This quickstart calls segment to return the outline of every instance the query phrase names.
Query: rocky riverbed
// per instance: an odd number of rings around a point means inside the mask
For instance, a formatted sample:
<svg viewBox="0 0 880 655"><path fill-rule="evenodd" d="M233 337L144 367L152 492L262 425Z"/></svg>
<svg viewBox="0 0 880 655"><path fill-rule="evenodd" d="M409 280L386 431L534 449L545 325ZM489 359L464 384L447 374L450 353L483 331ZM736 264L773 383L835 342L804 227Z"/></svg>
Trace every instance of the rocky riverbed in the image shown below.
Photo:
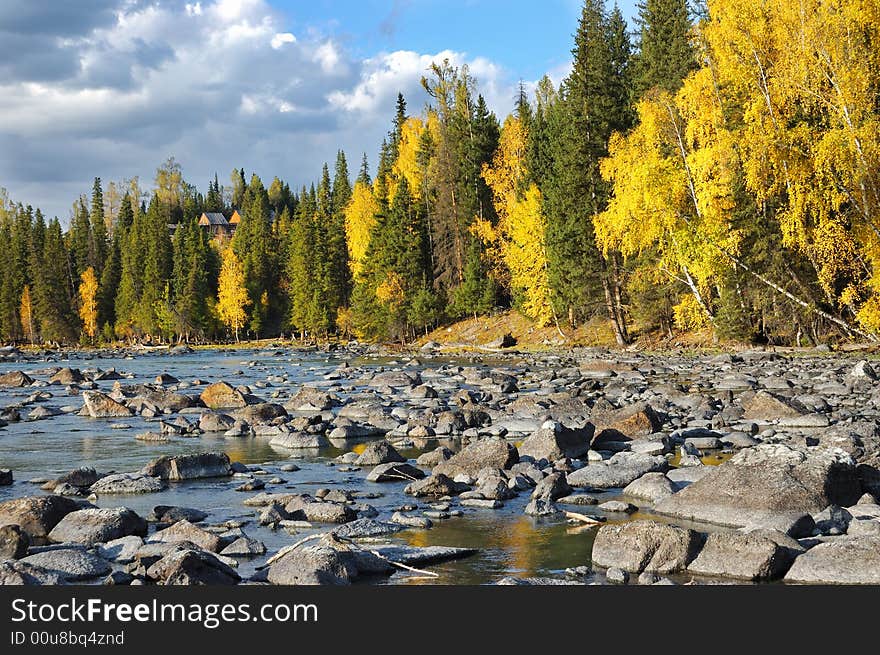
<svg viewBox="0 0 880 655"><path fill-rule="evenodd" d="M347 584L351 583L652 584L783 581L794 583L880 583L880 368L859 357L820 352L789 354L761 351L716 355L646 354L582 348L553 355L512 352L451 356L430 345L418 352L392 355L370 347L209 351L24 353L10 348L0 352L0 584Z"/></svg>

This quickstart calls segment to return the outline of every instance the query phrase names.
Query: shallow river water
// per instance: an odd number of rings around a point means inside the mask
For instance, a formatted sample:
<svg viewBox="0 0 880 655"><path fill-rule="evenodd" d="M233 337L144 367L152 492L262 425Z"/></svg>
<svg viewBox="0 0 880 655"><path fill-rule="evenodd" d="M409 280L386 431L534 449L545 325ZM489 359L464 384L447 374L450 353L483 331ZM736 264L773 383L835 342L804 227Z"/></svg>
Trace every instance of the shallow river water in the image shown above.
<svg viewBox="0 0 880 655"><path fill-rule="evenodd" d="M270 447L268 438L228 438L205 435L162 443L139 442L134 435L157 427L155 422L142 418L96 420L69 414L42 420L13 423L0 430L0 467L13 469L15 484L0 488L0 500L42 493L32 479L53 478L80 466L93 466L99 473L135 471L159 455L222 450L233 460L268 471L266 478L283 477L285 484L267 485L265 492L313 493L319 488L356 489L383 495L365 500L380 512L379 520L388 520L395 507L416 501L403 493L404 483L371 484L364 481L369 469L343 473L332 460L345 451L336 448L298 452ZM390 542L479 548L477 556L427 567L440 577L430 578L406 572L370 582L393 584L482 584L496 581L506 576L523 577L543 576L562 577L566 568L590 564L590 553L597 528L570 525L563 519L536 519L522 514L530 495L524 492L497 510L465 508L465 516L436 521L433 529L404 531L382 540ZM44 362L1 363L0 374L19 369L38 379L49 379L42 369L67 366L83 370L112 368L135 377L122 383L150 383L160 373L167 373L183 381L224 379L234 384L254 385L272 375L288 374L289 390L305 382L327 387L340 384L323 378L342 363L342 355L285 351L233 351L211 350L176 356L156 353L117 358L99 357L88 359L81 354ZM325 526L295 534L261 527L256 520L259 510L241 504L251 493L235 492L241 478L173 482L164 492L143 495L103 496L95 502L101 507L127 506L145 517L155 505L180 505L209 511L206 526L232 519L250 521L242 528L250 536L265 542L269 555L314 531L329 529ZM81 395L56 384L40 389L0 389L0 407L22 402L35 391L49 391L53 397L39 403L51 407L82 406ZM265 562L266 557L240 561L239 571L244 579ZM611 522L643 517L651 509L644 507L631 518L612 513L604 517ZM274 388L253 388L254 393L271 402ZM300 471L280 472L279 466L295 461ZM602 516L595 507L577 507L575 511ZM404 456L415 459L423 449L401 450ZM113 381L97 382L100 391L112 390ZM601 502L618 496L613 491L598 495ZM204 387L194 386L180 391L197 395ZM377 361L353 361L352 365L375 366ZM22 408L22 418L35 407L35 403ZM121 422L131 427L123 429L110 427ZM425 450L436 448L438 442L430 441ZM186 417L197 421L198 413Z"/></svg>

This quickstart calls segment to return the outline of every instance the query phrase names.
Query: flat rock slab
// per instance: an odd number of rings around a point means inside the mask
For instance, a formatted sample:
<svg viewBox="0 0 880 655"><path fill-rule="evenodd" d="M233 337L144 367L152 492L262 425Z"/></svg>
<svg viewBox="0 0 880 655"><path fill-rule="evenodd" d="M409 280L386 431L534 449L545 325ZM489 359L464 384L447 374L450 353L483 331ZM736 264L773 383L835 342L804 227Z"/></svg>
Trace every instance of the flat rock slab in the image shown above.
<svg viewBox="0 0 880 655"><path fill-rule="evenodd" d="M224 453L206 452L184 455L159 457L146 465L141 473L150 476L157 477L163 480L174 481L227 476L231 474L231 467L229 457Z"/></svg>
<svg viewBox="0 0 880 655"><path fill-rule="evenodd" d="M406 526L374 520L376 519L363 518L342 525L334 529L332 532L340 537L352 539L363 538L371 538L390 535L399 532Z"/></svg>
<svg viewBox="0 0 880 655"><path fill-rule="evenodd" d="M31 555L18 561L39 567L58 574L68 581L73 582L93 579L109 573L112 568L109 562L82 549L76 548L51 550Z"/></svg>
<svg viewBox="0 0 880 655"><path fill-rule="evenodd" d="M880 584L880 536L862 536L852 537L836 537L829 541L817 545L798 557L784 578L786 582L822 584Z"/></svg>
<svg viewBox="0 0 880 655"><path fill-rule="evenodd" d="M312 434L300 432L290 432L273 437L269 445L289 449L316 449L329 447L330 443L326 436L322 434Z"/></svg>
<svg viewBox="0 0 880 655"><path fill-rule="evenodd" d="M664 472L668 467L668 462L664 457L630 452L622 452L614 455L610 459L591 463L567 475L568 483L573 487L580 487L601 489L625 487L638 478L649 472Z"/></svg>
<svg viewBox="0 0 880 655"><path fill-rule="evenodd" d="M97 494L118 495L153 493L161 491L165 486L161 479L138 473L121 473L119 474L112 474L99 479L90 487L90 491Z"/></svg>
<svg viewBox="0 0 880 655"><path fill-rule="evenodd" d="M440 546L432 546L422 547L389 545L390 546L379 546L371 549L391 561L412 566L428 565L468 557L478 553L480 549Z"/></svg>

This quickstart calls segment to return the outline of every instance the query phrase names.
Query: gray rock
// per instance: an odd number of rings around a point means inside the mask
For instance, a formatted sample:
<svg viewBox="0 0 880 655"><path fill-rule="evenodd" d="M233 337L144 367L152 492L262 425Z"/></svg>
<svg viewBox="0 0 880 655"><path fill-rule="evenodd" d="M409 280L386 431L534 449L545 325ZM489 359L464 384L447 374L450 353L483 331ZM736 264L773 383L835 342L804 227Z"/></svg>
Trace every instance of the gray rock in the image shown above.
<svg viewBox="0 0 880 655"><path fill-rule="evenodd" d="M22 530L20 526L16 525L5 525L0 527L0 560L9 559L20 559L26 555L31 541L28 533Z"/></svg>
<svg viewBox="0 0 880 655"><path fill-rule="evenodd" d="M370 482L396 482L404 480L412 481L421 479L425 477L425 473L419 469L407 463L385 463L374 467L368 475L366 479Z"/></svg>
<svg viewBox="0 0 880 655"><path fill-rule="evenodd" d="M0 469L0 486L9 486L13 484L13 474L12 470L8 469Z"/></svg>
<svg viewBox="0 0 880 655"><path fill-rule="evenodd" d="M58 572L49 570L18 560L0 561L0 586L13 585L60 585L65 583L66 577Z"/></svg>
<svg viewBox="0 0 880 655"><path fill-rule="evenodd" d="M374 466L382 464L407 462L406 458L399 454L395 448L391 444L384 440L368 443L364 450L358 457L354 464L361 466Z"/></svg>
<svg viewBox="0 0 880 655"><path fill-rule="evenodd" d="M458 495L468 490L468 485L454 481L447 476L441 473L436 473L420 481L412 483L405 488L405 493L416 497L433 496L437 497Z"/></svg>
<svg viewBox="0 0 880 655"><path fill-rule="evenodd" d="M31 496L0 502L0 525L17 524L32 537L40 538L45 537L63 517L79 508L77 502L69 498L51 495L53 496Z"/></svg>
<svg viewBox="0 0 880 655"><path fill-rule="evenodd" d="M439 563L459 559L466 558L478 553L480 549L440 546L417 547L413 546L391 545L387 546L378 546L373 549L382 556L392 561L416 567Z"/></svg>
<svg viewBox="0 0 880 655"><path fill-rule="evenodd" d="M677 489L670 479L663 473L654 472L647 473L632 482L623 489L623 494L630 497L646 500L655 503L673 494Z"/></svg>
<svg viewBox="0 0 880 655"><path fill-rule="evenodd" d="M557 501L560 504L579 506L590 506L598 504L598 500L593 496L586 494L574 494L559 498Z"/></svg>
<svg viewBox="0 0 880 655"><path fill-rule="evenodd" d="M130 535L111 540L106 543L99 545L97 552L102 558L120 563L128 563L134 560L140 548L145 544L141 537L134 535Z"/></svg>
<svg viewBox="0 0 880 655"><path fill-rule="evenodd" d="M703 547L695 559L688 565L687 570L694 574L752 580L766 580L779 578L786 572L792 561L792 553L761 533L720 532L709 534Z"/></svg>
<svg viewBox="0 0 880 655"><path fill-rule="evenodd" d="M699 480L655 505L655 512L681 518L735 527L759 523L774 515L789 516L806 512L817 512L831 504L849 505L854 503L862 493L851 457L838 450L801 451L782 445L762 445L741 451L729 460L716 467Z"/></svg>
<svg viewBox="0 0 880 655"><path fill-rule="evenodd" d="M371 518L361 518L339 526L331 530L334 534L340 537L352 539L365 538L372 538L390 535L400 531L404 528L392 517L392 523L377 521Z"/></svg>
<svg viewBox="0 0 880 655"><path fill-rule="evenodd" d="M663 457L627 452L622 452L616 454L607 460L592 463L567 475L568 483L573 487L582 487L603 489L608 488L624 487L643 475L650 472L662 472L668 468L668 461Z"/></svg>
<svg viewBox="0 0 880 655"><path fill-rule="evenodd" d="M636 512L638 508L632 504L616 500L612 500L599 504L597 507L603 511L608 512L623 513L630 514Z"/></svg>
<svg viewBox="0 0 880 655"><path fill-rule="evenodd" d="M142 469L140 473L165 480L174 481L227 476L231 474L230 462L229 457L224 453L208 452L194 454L160 457L150 462Z"/></svg>
<svg viewBox="0 0 880 655"><path fill-rule="evenodd" d="M844 536L816 545L798 557L784 578L786 582L795 582L819 584L880 584L880 536Z"/></svg>
<svg viewBox="0 0 880 655"><path fill-rule="evenodd" d="M551 462L565 457L578 458L586 454L589 449L594 432L594 426L589 422L583 428L571 429L565 427L558 423L551 422L550 426L542 428L532 433L518 448L520 456L529 456L536 460L545 459Z"/></svg>
<svg viewBox="0 0 880 655"><path fill-rule="evenodd" d="M316 434L301 432L292 432L290 433L283 433L272 438L269 445L289 449L316 449L330 447L330 442L324 434Z"/></svg>
<svg viewBox="0 0 880 655"><path fill-rule="evenodd" d="M227 414L212 412L202 414L199 419L199 428L204 432L225 432L232 428L235 424L235 419Z"/></svg>
<svg viewBox="0 0 880 655"><path fill-rule="evenodd" d="M647 571L662 573L672 573L683 570L696 555L701 544L700 535L693 531L651 521L635 521L622 524L601 526L593 543L592 560L594 565L609 568L617 568L636 573Z"/></svg>
<svg viewBox="0 0 880 655"><path fill-rule="evenodd" d="M108 475L101 478L90 487L90 492L97 494L115 495L132 494L153 493L161 491L165 486L161 479L139 473L122 473Z"/></svg>
<svg viewBox="0 0 880 655"><path fill-rule="evenodd" d="M146 573L148 577L166 585L233 585L239 583L240 575L230 566L211 553L199 550L185 549L172 552L162 558L147 569Z"/></svg>
<svg viewBox="0 0 880 655"><path fill-rule="evenodd" d="M236 557L255 557L266 553L266 546L260 541L246 536L242 536L237 539L220 551L220 555Z"/></svg>
<svg viewBox="0 0 880 655"><path fill-rule="evenodd" d="M461 474L477 476L482 469L487 467L503 469L508 469L519 461L517 449L503 438L493 437L472 442L448 460L437 465L433 470L433 474L442 474L452 477Z"/></svg>
<svg viewBox="0 0 880 655"><path fill-rule="evenodd" d="M114 400L105 394L95 391L84 391L83 396L85 407L89 415L93 418L104 418L129 417L134 414L131 409Z"/></svg>
<svg viewBox="0 0 880 655"><path fill-rule="evenodd" d="M532 493L532 498L535 499L541 498L552 501L567 495L571 493L572 489L568 483L566 478L566 474L561 472L554 472L541 480L535 487Z"/></svg>
<svg viewBox="0 0 880 655"><path fill-rule="evenodd" d="M451 458L454 453L442 445L434 450L424 453L417 458L416 463L427 468L433 468L439 464Z"/></svg>
<svg viewBox="0 0 880 655"><path fill-rule="evenodd" d="M148 543L156 543L173 544L183 542L193 543L204 550L212 552L218 552L222 543L220 538L216 535L206 531L184 519L179 521L164 529L156 532L149 537Z"/></svg>
<svg viewBox="0 0 880 655"><path fill-rule="evenodd" d="M339 550L325 546L310 546L306 545L288 552L271 564L266 577L270 583L277 585L347 585L358 576L358 570L351 558L346 558Z"/></svg>
<svg viewBox="0 0 880 655"><path fill-rule="evenodd" d="M159 505L154 507L151 513L147 518L151 521L168 524L172 524L185 519L191 523L198 523L204 520L208 517L208 513L197 509L184 507Z"/></svg>
<svg viewBox="0 0 880 655"><path fill-rule="evenodd" d="M57 574L69 582L83 581L97 578L110 572L112 567L109 562L80 548L66 548L46 551L24 557L20 562L38 567Z"/></svg>
<svg viewBox="0 0 880 655"><path fill-rule="evenodd" d="M320 502L305 496L296 496L285 504L285 511L295 518L301 515L304 520L323 523L345 523L355 520L357 516L356 512L348 505L332 502Z"/></svg>
<svg viewBox="0 0 880 655"><path fill-rule="evenodd" d="M559 515L562 512L553 501L548 498L542 497L534 498L525 506L524 512L526 515L539 517Z"/></svg>
<svg viewBox="0 0 880 655"><path fill-rule="evenodd" d="M390 519L392 523L395 523L408 528L423 529L428 529L433 527L433 523L428 517L410 516L400 512L395 512Z"/></svg>
<svg viewBox="0 0 880 655"><path fill-rule="evenodd" d="M629 580L629 576L628 572L616 567L612 567L606 570L606 579L613 584L627 584Z"/></svg>
<svg viewBox="0 0 880 655"><path fill-rule="evenodd" d="M835 535L839 535L847 533L848 528L853 516L848 510L836 505L831 505L822 511L813 516L816 530L819 534L828 536Z"/></svg>
<svg viewBox="0 0 880 655"><path fill-rule="evenodd" d="M131 535L146 536L147 530L146 521L135 512L125 507L115 508L84 509L69 513L52 529L48 536L51 541L58 543L77 543L89 545L108 541Z"/></svg>
<svg viewBox="0 0 880 655"><path fill-rule="evenodd" d="M15 388L30 386L35 381L31 377L21 371L13 371L0 375L0 387Z"/></svg>

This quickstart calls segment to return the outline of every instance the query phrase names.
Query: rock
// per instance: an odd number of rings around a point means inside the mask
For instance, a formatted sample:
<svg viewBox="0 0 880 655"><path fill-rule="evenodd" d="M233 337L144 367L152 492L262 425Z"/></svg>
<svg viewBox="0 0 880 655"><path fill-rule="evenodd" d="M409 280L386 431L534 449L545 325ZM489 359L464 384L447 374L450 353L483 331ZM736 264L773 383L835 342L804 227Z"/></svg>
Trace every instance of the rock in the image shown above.
<svg viewBox="0 0 880 655"><path fill-rule="evenodd" d="M542 479L535 487L531 495L533 499L543 499L553 501L565 496L571 493L572 489L567 481L565 473L558 472L554 472Z"/></svg>
<svg viewBox="0 0 880 655"><path fill-rule="evenodd" d="M567 476L569 484L573 487L582 487L603 489L608 488L624 487L645 474L651 472L664 472L668 467L668 462L664 457L628 452L619 452L607 460L591 463L571 473Z"/></svg>
<svg viewBox="0 0 880 655"><path fill-rule="evenodd" d="M420 481L412 483L405 488L405 493L417 497L434 496L432 497L454 496L469 490L469 485L453 481L447 476L441 473L435 473L430 476Z"/></svg>
<svg viewBox="0 0 880 655"><path fill-rule="evenodd" d="M743 402L744 420L753 420L770 421L785 418L799 417L807 411L803 408L780 396L760 389L750 400Z"/></svg>
<svg viewBox="0 0 880 655"><path fill-rule="evenodd" d="M403 480L419 480L425 477L425 473L419 469L407 463L385 463L377 466L371 471L367 477L367 482L395 482Z"/></svg>
<svg viewBox="0 0 880 655"><path fill-rule="evenodd" d="M615 567L634 573L646 571L662 573L672 573L683 570L697 554L701 541L699 534L693 531L651 521L635 521L622 524L601 526L593 543L592 560L594 565L609 568Z"/></svg>
<svg viewBox="0 0 880 655"><path fill-rule="evenodd" d="M93 418L104 418L129 417L134 415L131 409L100 392L94 391L83 391L84 404L89 416Z"/></svg>
<svg viewBox="0 0 880 655"><path fill-rule="evenodd" d="M880 377L872 366L865 360L861 360L851 369L847 376L851 378L862 379L866 379L870 381L876 381Z"/></svg>
<svg viewBox="0 0 880 655"><path fill-rule="evenodd" d="M301 432L293 432L281 434L276 436L270 441L270 445L290 449L316 449L329 447L330 443L326 436L322 434L313 434Z"/></svg>
<svg viewBox="0 0 880 655"><path fill-rule="evenodd" d="M124 507L106 509L85 509L72 512L66 515L49 533L48 538L57 543L77 543L89 545L105 542L129 535L146 536L147 530L147 525L145 520L133 511Z"/></svg>
<svg viewBox="0 0 880 655"><path fill-rule="evenodd" d="M253 557L265 554L266 550L265 544L260 541L246 536L242 536L237 539L220 551L220 555L236 557Z"/></svg>
<svg viewBox="0 0 880 655"><path fill-rule="evenodd" d="M0 561L0 586L13 585L59 585L64 584L66 578L57 572L50 571L40 567L14 560Z"/></svg>
<svg viewBox="0 0 880 655"><path fill-rule="evenodd" d="M355 520L357 516L356 512L349 506L333 502L319 502L307 496L296 496L286 503L284 510L295 518L299 513L307 521L327 523L344 523Z"/></svg>
<svg viewBox="0 0 880 655"><path fill-rule="evenodd" d="M378 546L372 549L382 556L392 561L417 567L470 557L480 551L475 548L470 548L439 546L433 546L423 547L391 545L387 546Z"/></svg>
<svg viewBox="0 0 880 655"><path fill-rule="evenodd" d="M232 428L235 424L235 419L227 414L213 412L201 414L199 421L199 429L205 432L225 432Z"/></svg>
<svg viewBox="0 0 880 655"><path fill-rule="evenodd" d="M390 519L392 523L395 523L408 528L421 529L428 529L433 527L433 523L429 518L425 517L409 516L400 512L395 512Z"/></svg>
<svg viewBox="0 0 880 655"><path fill-rule="evenodd" d="M783 579L787 582L795 582L819 584L880 584L880 536L844 536L816 545L795 559L794 563Z"/></svg>
<svg viewBox="0 0 880 655"><path fill-rule="evenodd" d="M806 512L818 512L833 503L845 506L853 504L861 494L861 488L852 459L840 450L801 451L782 445L761 445L741 451L719 466L709 467L711 471L684 489L656 504L655 511L661 514L734 527L740 527L765 521L769 518L799 516Z"/></svg>
<svg viewBox="0 0 880 655"><path fill-rule="evenodd" d="M639 403L619 409L615 408L608 403L601 404L597 403L593 408L590 418L595 427L594 442L603 438L602 431L607 430L613 430L631 439L644 438L659 431L662 426L662 422L656 412L651 406L644 403Z"/></svg>
<svg viewBox="0 0 880 655"><path fill-rule="evenodd" d="M148 577L167 585L234 585L240 581L240 577L236 571L211 553L189 549L185 549L168 554L149 567L146 572Z"/></svg>
<svg viewBox="0 0 880 655"><path fill-rule="evenodd" d="M240 492L250 492L259 490L264 489L266 485L265 481L258 478L254 478L243 483L235 488L235 491Z"/></svg>
<svg viewBox="0 0 880 655"><path fill-rule="evenodd" d="M198 523L204 520L208 517L208 513L197 509L184 507L159 505L154 507L147 519L159 523L172 524L185 519L191 523Z"/></svg>
<svg viewBox="0 0 880 655"><path fill-rule="evenodd" d="M348 585L359 573L355 564L336 549L325 546L304 546L288 552L271 564L266 577L270 583L277 585Z"/></svg>
<svg viewBox="0 0 880 655"><path fill-rule="evenodd" d="M853 516L849 511L836 505L831 505L812 517L816 526L815 527L819 534L828 536L831 535L839 535L847 533L848 528Z"/></svg>
<svg viewBox="0 0 880 655"><path fill-rule="evenodd" d="M64 516L80 508L77 502L69 498L53 495L49 496L31 496L0 502L0 525L17 524L32 537L40 538L46 536Z"/></svg>
<svg viewBox="0 0 880 655"><path fill-rule="evenodd" d="M51 491L60 485L68 484L73 487L80 488L88 488L97 481L100 477L92 467L81 467L62 475L62 476L43 485L42 489Z"/></svg>
<svg viewBox="0 0 880 655"><path fill-rule="evenodd" d="M12 470L8 469L0 469L0 486L9 486L13 484L13 474Z"/></svg>
<svg viewBox="0 0 880 655"><path fill-rule="evenodd" d="M160 479L139 473L121 473L119 474L112 474L101 478L89 488L90 493L111 495L153 493L161 491L165 486Z"/></svg>
<svg viewBox="0 0 880 655"><path fill-rule="evenodd" d="M98 555L105 559L123 564L133 561L140 548L145 544L141 537L134 535L130 535L111 540L99 546L97 551Z"/></svg>
<svg viewBox="0 0 880 655"><path fill-rule="evenodd" d="M519 456L530 456L536 460L545 459L552 462L565 457L579 458L586 454L589 449L594 432L594 426L589 422L583 428L575 429L570 429L556 423L549 427L543 427L530 435L518 448Z"/></svg>
<svg viewBox="0 0 880 655"><path fill-rule="evenodd" d="M175 377L167 373L161 373L154 379L154 383L160 385L172 385L177 384L181 381Z"/></svg>
<svg viewBox="0 0 880 655"><path fill-rule="evenodd" d="M27 532L23 531L19 525L5 525L0 527L0 560L11 559L19 559L23 557L27 554L30 543L30 538Z"/></svg>
<svg viewBox="0 0 880 655"><path fill-rule="evenodd" d="M721 532L709 534L704 545L695 559L688 565L687 570L694 574L752 580L766 580L780 578L791 564L792 556L788 551L769 538L759 533Z"/></svg>
<svg viewBox="0 0 880 655"><path fill-rule="evenodd" d="M713 467L705 466L689 467L675 468L666 472L666 477L675 484L677 488L682 488L690 484L699 480L707 474L711 472Z"/></svg>
<svg viewBox="0 0 880 655"><path fill-rule="evenodd" d="M30 386L35 381L30 377L21 371L13 371L0 375L0 387L15 388Z"/></svg>
<svg viewBox="0 0 880 655"><path fill-rule="evenodd" d="M627 584L629 580L629 576L627 572L617 567L611 567L606 572L606 578L610 584Z"/></svg>
<svg viewBox="0 0 880 655"><path fill-rule="evenodd" d="M285 405L286 409L296 411L322 411L331 409L336 404L334 398L326 392L310 386L302 386L297 392Z"/></svg>
<svg viewBox="0 0 880 655"><path fill-rule="evenodd" d="M646 500L655 503L675 493L676 487L668 477L663 473L654 472L647 473L632 482L623 489L623 494L630 497Z"/></svg>
<svg viewBox="0 0 880 655"><path fill-rule="evenodd" d="M351 539L366 538L373 538L397 533L403 529L402 525L397 525L392 517L392 523L383 522L375 520L371 518L360 518L358 519L341 525L333 529L332 533L339 537Z"/></svg>
<svg viewBox="0 0 880 655"><path fill-rule="evenodd" d="M517 339L508 332L501 337L487 343L485 347L497 349L514 347L517 343Z"/></svg>
<svg viewBox="0 0 880 655"><path fill-rule="evenodd" d="M526 515L542 517L545 516L554 516L560 514L561 510L556 505L553 501L547 498L542 498L533 498L525 507L524 512Z"/></svg>
<svg viewBox="0 0 880 655"><path fill-rule="evenodd" d="M266 402L251 404L235 412L235 416L249 425L253 426L270 423L276 419L288 416L287 412L283 406L278 404Z"/></svg>
<svg viewBox="0 0 880 655"><path fill-rule="evenodd" d="M215 552L219 550L221 543L221 539L217 536L204 530L184 519L162 530L158 531L149 537L148 542L171 544L181 542L189 542L196 545L205 550Z"/></svg>
<svg viewBox="0 0 880 655"><path fill-rule="evenodd" d="M598 504L598 500L593 496L586 494L575 494L562 497L556 501L560 504L579 506L590 506Z"/></svg>
<svg viewBox="0 0 880 655"><path fill-rule="evenodd" d="M636 512L638 508L632 504L616 500L610 500L612 501L607 501L598 505L598 509L608 512L624 513L629 514Z"/></svg>
<svg viewBox="0 0 880 655"><path fill-rule="evenodd" d="M407 461L391 444L384 440L369 443L364 450L358 457L354 464L361 466L372 466L396 462L405 462Z"/></svg>
<svg viewBox="0 0 880 655"><path fill-rule="evenodd" d="M442 474L453 477L462 474L477 476L482 469L487 467L504 469L508 469L519 461L517 449L503 438L493 437L472 442L448 460L437 465L433 470L433 474Z"/></svg>
<svg viewBox="0 0 880 655"><path fill-rule="evenodd" d="M194 454L160 457L150 462L141 470L143 474L159 478L163 480L175 481L204 478L229 476L231 472L229 456L224 453L208 452Z"/></svg>
<svg viewBox="0 0 880 655"><path fill-rule="evenodd" d="M242 408L248 405L247 399L242 393L224 381L219 381L206 387L200 395L200 399L205 406L211 409Z"/></svg>
<svg viewBox="0 0 880 655"><path fill-rule="evenodd" d="M503 502L495 499L468 498L460 501L461 506L488 509L498 509L504 506Z"/></svg>
<svg viewBox="0 0 880 655"><path fill-rule="evenodd" d="M60 575L65 581L73 582L93 579L109 573L112 567L109 562L80 548L50 550L27 556L19 561L23 563L32 565Z"/></svg>
<svg viewBox="0 0 880 655"><path fill-rule="evenodd" d="M433 450L422 454L416 459L416 463L421 466L428 468L433 468L439 464L451 458L454 453L444 446L441 446Z"/></svg>
<svg viewBox="0 0 880 655"><path fill-rule="evenodd" d="M79 369L74 369L65 367L59 370L49 378L49 382L66 386L70 385L79 384L86 380Z"/></svg>

